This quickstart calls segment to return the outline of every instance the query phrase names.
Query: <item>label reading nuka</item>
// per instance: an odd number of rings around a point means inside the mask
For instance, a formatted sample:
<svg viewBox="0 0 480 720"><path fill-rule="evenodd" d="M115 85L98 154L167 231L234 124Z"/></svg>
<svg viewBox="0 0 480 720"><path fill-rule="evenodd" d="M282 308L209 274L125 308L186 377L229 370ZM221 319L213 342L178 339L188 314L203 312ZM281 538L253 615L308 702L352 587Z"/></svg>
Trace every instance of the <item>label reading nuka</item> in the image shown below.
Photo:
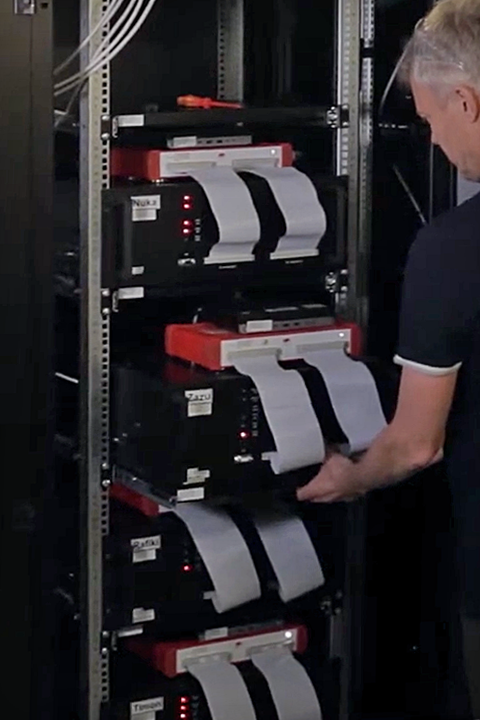
<svg viewBox="0 0 480 720"><path fill-rule="evenodd" d="M157 552L161 547L161 536L155 536L132 539L130 544L132 548L132 557L133 563L137 563L155 560L157 557Z"/></svg>
<svg viewBox="0 0 480 720"><path fill-rule="evenodd" d="M131 198L132 214L132 222L155 221L157 218L157 214L161 207L161 195L147 195L145 196L135 196Z"/></svg>

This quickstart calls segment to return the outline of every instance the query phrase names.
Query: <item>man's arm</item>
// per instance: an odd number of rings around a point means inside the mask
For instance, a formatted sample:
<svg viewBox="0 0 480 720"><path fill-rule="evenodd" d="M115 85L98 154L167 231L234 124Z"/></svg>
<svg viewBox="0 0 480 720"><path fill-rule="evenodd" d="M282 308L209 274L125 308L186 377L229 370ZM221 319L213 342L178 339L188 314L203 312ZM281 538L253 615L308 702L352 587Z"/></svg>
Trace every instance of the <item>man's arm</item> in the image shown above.
<svg viewBox="0 0 480 720"><path fill-rule="evenodd" d="M335 454L325 462L319 473L308 485L297 491L298 500L310 500L320 502L331 502L349 499L373 489L395 483L432 464L441 458L446 425L452 402L458 373L450 371L442 375L433 376L411 367L403 367L396 413L391 423L374 441L369 449L357 463Z"/></svg>

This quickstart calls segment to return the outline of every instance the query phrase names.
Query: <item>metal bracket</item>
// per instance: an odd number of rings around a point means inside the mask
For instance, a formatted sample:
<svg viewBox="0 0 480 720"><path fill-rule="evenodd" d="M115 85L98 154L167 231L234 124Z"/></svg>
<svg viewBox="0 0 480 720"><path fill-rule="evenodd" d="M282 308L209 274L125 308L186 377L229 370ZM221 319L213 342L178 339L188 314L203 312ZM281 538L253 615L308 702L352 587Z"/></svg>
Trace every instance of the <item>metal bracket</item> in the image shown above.
<svg viewBox="0 0 480 720"><path fill-rule="evenodd" d="M348 269L342 269L340 270L328 273L325 277L325 288L328 292L332 294L336 294L340 292L347 292L348 286Z"/></svg>
<svg viewBox="0 0 480 720"><path fill-rule="evenodd" d="M330 128L334 129L347 128L349 125L349 105L339 105L337 106L333 106L327 110L326 117L327 124Z"/></svg>
<svg viewBox="0 0 480 720"><path fill-rule="evenodd" d="M347 269L342 269L338 271L328 273L325 277L324 283L326 291L331 294L334 300L335 311L340 315L346 312L347 306L349 284L348 283L349 277Z"/></svg>
<svg viewBox="0 0 480 720"><path fill-rule="evenodd" d="M219 99L243 102L244 84L244 0L217 0L218 23L217 38L217 95Z"/></svg>
<svg viewBox="0 0 480 720"><path fill-rule="evenodd" d="M324 599L321 605L321 610L328 619L329 627L328 635L329 641L328 653L330 660L341 659L343 655L345 625L342 610L342 595L339 591L334 598L328 597Z"/></svg>
<svg viewBox="0 0 480 720"><path fill-rule="evenodd" d="M102 115L100 124L101 136L102 140L109 140L111 135L112 125L109 115Z"/></svg>
<svg viewBox="0 0 480 720"><path fill-rule="evenodd" d="M14 0L14 15L25 15L30 16L35 14L37 9L36 4L36 0Z"/></svg>
<svg viewBox="0 0 480 720"><path fill-rule="evenodd" d="M115 139L116 138L118 137L118 118L114 117L111 122L111 137Z"/></svg>

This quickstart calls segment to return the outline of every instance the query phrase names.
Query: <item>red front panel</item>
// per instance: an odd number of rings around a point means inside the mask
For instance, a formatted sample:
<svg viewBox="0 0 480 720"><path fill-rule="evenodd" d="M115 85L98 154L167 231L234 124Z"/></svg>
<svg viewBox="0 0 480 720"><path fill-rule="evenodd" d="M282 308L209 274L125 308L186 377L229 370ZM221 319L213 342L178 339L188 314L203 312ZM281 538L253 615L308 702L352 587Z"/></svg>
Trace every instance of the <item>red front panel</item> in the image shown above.
<svg viewBox="0 0 480 720"><path fill-rule="evenodd" d="M187 640L164 642L156 642L141 638L133 638L127 642L128 649L143 659L156 670L169 677L175 677L177 673L177 651L186 649L203 647L222 642L218 639L207 641L195 641ZM280 628L276 627L263 630L253 634L241 634L224 639L227 642L237 639L253 636L261 637L273 632L293 630L297 630L297 639L295 652L301 654L305 652L308 644L308 635L306 627L302 625L290 625Z"/></svg>
<svg viewBox="0 0 480 720"><path fill-rule="evenodd" d="M110 167L111 177L126 178L143 180L153 182L157 181L161 179L161 168L160 161L162 152L175 153L185 153L185 150L168 150L136 148L120 148L116 147L111 149ZM274 145L281 148L282 166L284 167L293 165L293 147L287 143L278 143ZM189 154L200 153L207 148L191 148L187 150ZM258 146L246 146L246 153L250 147L260 147ZM269 147L270 145L266 143L259 146ZM228 147L225 147L224 150L228 151ZM214 148L208 148L210 151ZM239 150L236 146L234 149Z"/></svg>
<svg viewBox="0 0 480 720"><path fill-rule="evenodd" d="M190 325L182 325L178 324L167 326L165 334L165 346L167 354L196 364L208 369L217 371L223 369L221 362L221 343L226 340L245 339L245 335L235 333L219 329L209 323L199 323ZM337 322L333 325L309 329L313 331L340 330L347 329L351 330L351 346L350 351L352 355L357 356L361 355L361 332L359 327L352 323ZM259 337L267 337L276 334L287 334L283 333L253 333L248 335L249 339ZM305 333L305 329L288 331L288 335L292 335Z"/></svg>
<svg viewBox="0 0 480 720"><path fill-rule="evenodd" d="M140 493L135 491L120 483L113 483L110 489L110 497L123 503L142 513L144 515L148 517L155 517L159 515L159 506L154 500L145 496Z"/></svg>
<svg viewBox="0 0 480 720"><path fill-rule="evenodd" d="M159 180L160 174L160 151L137 148L115 148L111 149L110 168L111 176L121 178L132 178L151 181Z"/></svg>

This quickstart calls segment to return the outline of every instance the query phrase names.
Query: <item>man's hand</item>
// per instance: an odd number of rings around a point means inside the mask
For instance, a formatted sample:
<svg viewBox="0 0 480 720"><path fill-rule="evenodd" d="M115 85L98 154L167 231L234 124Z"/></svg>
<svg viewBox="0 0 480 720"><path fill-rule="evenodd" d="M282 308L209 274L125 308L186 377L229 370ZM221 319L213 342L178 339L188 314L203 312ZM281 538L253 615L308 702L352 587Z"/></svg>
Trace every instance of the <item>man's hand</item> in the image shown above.
<svg viewBox="0 0 480 720"><path fill-rule="evenodd" d="M457 373L438 376L429 375L406 366L403 370L396 413L392 423L380 433L366 452L355 463L338 454L329 456L317 476L307 485L297 491L297 499L326 503L354 499L368 492L400 481L440 460L445 436L445 428L455 388Z"/></svg>
<svg viewBox="0 0 480 720"><path fill-rule="evenodd" d="M355 464L347 458L339 454L333 454L324 464L315 478L305 486L297 490L297 500L302 501L308 501L328 503L353 500L367 492L359 483Z"/></svg>

